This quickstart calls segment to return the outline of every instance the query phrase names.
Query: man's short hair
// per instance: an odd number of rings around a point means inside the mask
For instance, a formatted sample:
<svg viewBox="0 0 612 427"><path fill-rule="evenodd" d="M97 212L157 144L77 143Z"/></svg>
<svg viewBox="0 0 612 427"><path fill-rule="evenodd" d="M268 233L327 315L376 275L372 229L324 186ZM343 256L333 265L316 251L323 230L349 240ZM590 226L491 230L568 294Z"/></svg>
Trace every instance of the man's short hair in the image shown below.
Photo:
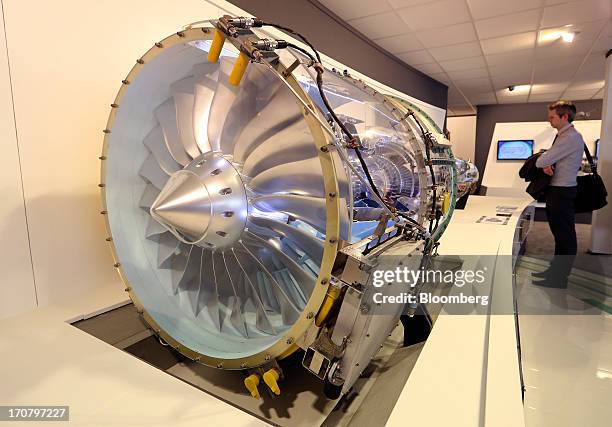
<svg viewBox="0 0 612 427"><path fill-rule="evenodd" d="M565 114L569 115L568 116L568 122L573 122L577 111L575 105L570 101L559 100L547 106L550 111L554 110L559 117L561 117Z"/></svg>

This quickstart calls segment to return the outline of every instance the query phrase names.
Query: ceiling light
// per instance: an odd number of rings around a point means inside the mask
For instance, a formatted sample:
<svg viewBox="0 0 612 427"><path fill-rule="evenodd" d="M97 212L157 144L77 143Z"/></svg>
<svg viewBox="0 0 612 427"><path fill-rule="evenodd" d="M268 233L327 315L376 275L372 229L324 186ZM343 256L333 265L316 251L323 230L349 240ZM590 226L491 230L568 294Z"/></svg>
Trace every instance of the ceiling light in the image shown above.
<svg viewBox="0 0 612 427"><path fill-rule="evenodd" d="M514 95L517 94L522 94L529 90L530 86L531 85L510 85L512 86L508 86L506 93L510 93Z"/></svg>
<svg viewBox="0 0 612 427"><path fill-rule="evenodd" d="M573 32L568 32L570 31L561 33L561 37L564 42L569 43L573 42L573 41L575 37L575 33Z"/></svg>

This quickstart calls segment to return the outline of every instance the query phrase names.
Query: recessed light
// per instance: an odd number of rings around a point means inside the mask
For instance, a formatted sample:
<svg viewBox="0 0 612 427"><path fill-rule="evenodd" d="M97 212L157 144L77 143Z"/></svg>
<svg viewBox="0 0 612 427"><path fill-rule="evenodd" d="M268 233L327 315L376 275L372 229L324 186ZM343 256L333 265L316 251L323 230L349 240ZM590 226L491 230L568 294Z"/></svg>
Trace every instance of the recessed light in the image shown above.
<svg viewBox="0 0 612 427"><path fill-rule="evenodd" d="M569 43L573 42L574 39L576 34L573 32L568 32L570 31L561 33L561 37L564 42Z"/></svg>

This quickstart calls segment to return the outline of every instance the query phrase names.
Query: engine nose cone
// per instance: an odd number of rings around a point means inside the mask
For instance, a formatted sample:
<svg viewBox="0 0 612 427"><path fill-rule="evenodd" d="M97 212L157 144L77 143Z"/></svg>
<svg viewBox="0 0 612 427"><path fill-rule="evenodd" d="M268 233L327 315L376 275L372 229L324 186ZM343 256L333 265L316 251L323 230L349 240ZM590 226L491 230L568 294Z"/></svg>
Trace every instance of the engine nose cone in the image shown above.
<svg viewBox="0 0 612 427"><path fill-rule="evenodd" d="M182 170L174 173L170 178L151 207L150 211L153 218L166 228L177 232L188 241L203 247L216 249L232 246L240 237L246 224L248 208L246 193L242 179L232 164L219 153L208 152L196 158Z"/></svg>
<svg viewBox="0 0 612 427"><path fill-rule="evenodd" d="M210 223L212 212L208 190L197 175L188 170L181 170L172 175L151 207L151 214L160 224L169 229L174 229L192 240L198 240L203 237Z"/></svg>

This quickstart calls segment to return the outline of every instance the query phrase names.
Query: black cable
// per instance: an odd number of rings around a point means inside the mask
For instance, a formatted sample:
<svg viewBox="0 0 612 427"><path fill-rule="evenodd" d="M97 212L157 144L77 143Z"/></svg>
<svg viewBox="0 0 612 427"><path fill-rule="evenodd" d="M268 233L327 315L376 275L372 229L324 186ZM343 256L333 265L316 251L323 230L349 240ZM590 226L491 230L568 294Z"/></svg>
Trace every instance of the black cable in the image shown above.
<svg viewBox="0 0 612 427"><path fill-rule="evenodd" d="M349 147L354 150L368 182L370 186L378 198L386 207L390 212L394 212L419 229L424 229L419 223L402 212L396 211L394 207L387 204L381 195L376 186L365 161L356 143L355 138L340 119L338 118L330 104L324 92L323 85L323 81L322 77L324 70L321 64L320 54L318 52L306 37L290 28L276 24L263 21L262 25L266 26L270 26L289 33L297 37L305 43L313 52L316 58L316 62L311 54L304 49L290 43L287 45L307 55L314 63L314 68L317 74L316 79L317 87L321 98L332 118L338 125L347 138L349 143Z"/></svg>
<svg viewBox="0 0 612 427"><path fill-rule="evenodd" d="M311 60L313 66L316 62L317 64L317 61L313 55L305 49L298 46L292 43L287 42L287 46L299 51L305 55Z"/></svg>

